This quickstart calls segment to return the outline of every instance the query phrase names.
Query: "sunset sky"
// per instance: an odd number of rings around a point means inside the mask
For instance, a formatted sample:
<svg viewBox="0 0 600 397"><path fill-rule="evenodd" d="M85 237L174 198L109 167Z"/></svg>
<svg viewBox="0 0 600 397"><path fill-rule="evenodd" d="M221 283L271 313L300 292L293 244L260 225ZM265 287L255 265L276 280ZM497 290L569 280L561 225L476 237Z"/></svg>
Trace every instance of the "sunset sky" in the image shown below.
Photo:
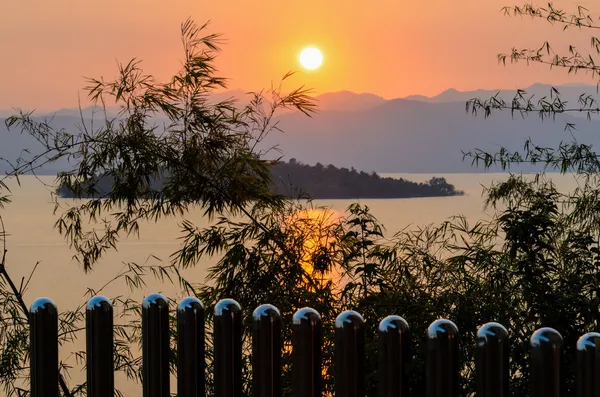
<svg viewBox="0 0 600 397"><path fill-rule="evenodd" d="M508 88L520 88L533 83L594 82L584 75L572 77L561 71L551 71L541 66L498 66L496 55L513 47L539 46L545 39L566 53L568 43L583 44L589 43L589 32L563 31L542 21L504 17L500 11L502 6L516 4L500 0L434 0L424 1L380 0L367 1L317 0L285 2L273 0L240 1L170 0L30 0L26 1L0 1L0 108L20 107L46 110L77 106L77 96L84 84L84 77L114 77L117 60L125 62L134 57L142 59L145 70L161 80L169 78L179 66L182 54L179 36L180 23L190 16L199 24L211 19L210 31L223 33L227 41L217 63L221 75L230 79L230 89L257 90L279 80L287 71L301 69L297 59L300 49L311 45L322 49L324 64L315 71L301 71L290 81L290 86L307 85L319 93L344 90L375 93L389 99L414 94L435 95L449 88L461 90ZM572 9L577 4L587 5L594 12L593 2L556 1L555 5Z"/></svg>

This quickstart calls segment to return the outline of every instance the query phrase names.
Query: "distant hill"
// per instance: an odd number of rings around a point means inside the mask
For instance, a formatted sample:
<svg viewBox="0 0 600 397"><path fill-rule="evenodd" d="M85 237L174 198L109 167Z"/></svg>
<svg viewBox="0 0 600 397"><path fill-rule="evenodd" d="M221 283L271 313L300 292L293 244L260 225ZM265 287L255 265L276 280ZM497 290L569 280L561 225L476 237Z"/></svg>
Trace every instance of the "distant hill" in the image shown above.
<svg viewBox="0 0 600 397"><path fill-rule="evenodd" d="M41 144L28 134L22 133L18 128L13 128L8 132L5 123L5 119L0 118L0 173L11 172L12 168L6 161L10 161L14 166L19 158L27 159L31 159L33 156L44 152ZM57 129L62 129L74 133L78 132L78 126L81 124L80 117L70 116L55 116L48 124ZM59 172L68 169L69 165L66 158L46 164L35 171L41 175L54 175ZM39 162L41 163L48 159L48 157L42 157ZM40 121L44 119L43 117L36 117L35 119ZM15 115L15 112L10 113Z"/></svg>
<svg viewBox="0 0 600 397"><path fill-rule="evenodd" d="M383 98L373 94L363 93L365 94L358 94L348 91L340 91L342 92L328 93L316 97L318 107L320 111L356 111L369 109L381 105L387 101Z"/></svg>
<svg viewBox="0 0 600 397"><path fill-rule="evenodd" d="M307 196L314 199L348 199L371 198L398 198L437 197L463 195L462 191L457 190L443 178L435 177L424 183L413 182L403 179L383 178L375 173L360 172L354 169L338 168L332 165L324 166L319 163L314 166L306 165L292 159L288 162L278 162L270 168L273 180L273 191L278 194L290 197ZM109 177L101 177L95 187L98 197L104 196L110 192L113 179ZM74 193L65 186L61 186L57 190L58 196L71 198L75 197ZM153 188L160 189L161 179L152 183Z"/></svg>
<svg viewBox="0 0 600 397"><path fill-rule="evenodd" d="M318 95L319 113L310 118L296 112L284 112L278 116L279 126L285 133L272 132L263 144L263 148L278 146L285 160L296 158L308 164L334 164L338 167L353 167L367 172L426 173L479 172L482 168L473 168L469 161L464 161L462 153L476 148L495 152L501 147L519 151L528 137L540 146L555 146L562 141L570 141L573 137L563 129L566 121L577 123L577 131L573 134L579 142L597 146L600 142L600 120L588 121L573 114L557 116L555 121L549 120L541 121L534 113L523 119L518 115L511 116L510 112L497 113L486 119L481 115L476 117L465 112L465 101L474 97L487 98L498 91L482 90L466 92L448 90L434 97L416 96L389 100L370 94L357 94L347 91ZM39 151L39 145L29 137L7 132L0 118L0 158L16 159L22 149L30 149L32 153ZM76 132L80 119L73 109L59 112L51 124L57 128L65 128ZM576 102L582 91L597 96L595 86L569 85L558 88L564 94L563 99ZM549 95L550 85L537 84L525 89L536 96ZM213 97L215 101L231 97L249 99L239 91L228 91ZM67 165L63 163L55 163L41 169L41 173L54 173ZM514 96L515 90L502 90L499 95L509 100ZM532 171L532 167L522 166L514 171ZM0 172L8 169L0 162ZM86 109L85 117L92 112Z"/></svg>
<svg viewBox="0 0 600 397"><path fill-rule="evenodd" d="M489 90L491 89L481 89L470 91L461 91L451 88L437 95L430 97L419 95L406 96L402 99L414 100L432 103L465 102L474 97L487 98L496 95L500 98L510 102L516 94L517 88L511 90L503 89ZM572 105L577 105L579 97L583 92L593 95L596 99L600 99L595 85L577 84L567 84L569 85L556 86L560 92L562 100L566 101ZM533 100L535 101L545 97L549 98L552 85L539 83L526 87L519 87L526 91L528 97L533 95Z"/></svg>
<svg viewBox="0 0 600 397"><path fill-rule="evenodd" d="M518 114L512 117L509 111L494 114L486 119L482 114L475 116L466 112L464 102L433 103L402 99L395 99L370 109L351 112L323 111L311 119L295 113L283 115L279 118L279 126L284 132L270 135L263 144L266 148L277 144L285 159L298 158L307 163L331 163L341 166L385 173L428 173L479 172L483 168L474 168L469 159L463 159L463 152L479 149L495 152L502 146L510 150L522 150L526 139L531 138L537 145L555 147L562 141L571 141L572 135L564 130L566 121L576 123L577 129L573 134L579 142L596 146L600 143L599 138L600 122L587 120L565 115L557 116L555 121L547 119L543 121L534 113L523 119ZM521 166L513 171L532 171L533 167Z"/></svg>

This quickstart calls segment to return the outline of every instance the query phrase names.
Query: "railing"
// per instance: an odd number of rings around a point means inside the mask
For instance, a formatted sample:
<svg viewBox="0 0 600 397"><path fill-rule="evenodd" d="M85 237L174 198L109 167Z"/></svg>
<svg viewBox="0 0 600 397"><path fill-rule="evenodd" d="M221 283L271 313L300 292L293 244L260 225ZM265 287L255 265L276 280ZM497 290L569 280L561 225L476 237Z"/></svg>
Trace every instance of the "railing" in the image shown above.
<svg viewBox="0 0 600 397"><path fill-rule="evenodd" d="M58 340L58 313L56 305L49 298L39 298L32 304L30 313L31 397L59 397ZM143 299L142 307L143 397L169 397L169 309L167 301L161 294L152 294ZM216 397L236 397L242 394L242 308L234 300L226 299L218 302L214 310L214 384ZM204 307L197 298L184 298L177 307L177 391L179 397L205 396ZM113 350L113 307L105 297L97 296L89 300L86 313L87 393L89 397L112 397L114 393ZM271 305L261 305L253 311L252 340L252 387L254 396L271 397L280 396L281 362L281 316L277 308ZM321 397L321 326L321 315L311 308L303 308L294 313L292 328L292 392L295 397ZM335 319L334 383L336 397L365 397L364 348L364 320L358 312L345 311ZM440 319L428 327L426 367L427 397L459 397L458 328L451 320ZM476 361L477 397L508 397L509 375L509 333L503 326L497 323L487 323L477 331ZM409 324L400 316L388 316L379 323L379 381L381 397L405 397L406 384L404 367L408 361ZM552 328L543 328L536 331L530 339L530 397L559 397L563 340L560 334ZM577 341L577 397L600 397L600 333L587 333Z"/></svg>

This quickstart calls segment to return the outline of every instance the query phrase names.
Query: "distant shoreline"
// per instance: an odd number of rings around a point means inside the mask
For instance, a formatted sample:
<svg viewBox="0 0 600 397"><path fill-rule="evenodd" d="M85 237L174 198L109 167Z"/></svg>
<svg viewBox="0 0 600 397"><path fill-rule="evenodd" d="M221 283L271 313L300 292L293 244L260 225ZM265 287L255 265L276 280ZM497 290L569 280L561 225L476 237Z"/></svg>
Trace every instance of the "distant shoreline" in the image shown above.
<svg viewBox="0 0 600 397"><path fill-rule="evenodd" d="M401 178L394 178L383 176L373 172L369 173L358 171L353 168L338 168L332 165L325 166L319 163L313 166L301 163L292 158L289 162L280 161L270 167L272 179L272 191L276 194L289 197L308 198L318 200L390 199L462 196L464 192L457 189L442 177L433 177L424 182L416 182ZM81 185L76 193L65 186L59 186L56 191L58 196L64 198L99 198L108 196L119 177L109 173ZM140 196L146 196L149 192L160 194L162 189L168 182L168 176L158 177L140 190ZM93 191L95 195L88 194Z"/></svg>
<svg viewBox="0 0 600 397"><path fill-rule="evenodd" d="M417 172L395 171L371 171L382 177L389 177L389 175L468 175L505 174L513 174L534 175L540 173L555 175L561 175L561 171L502 171L498 170L486 171L475 169L471 172L461 171L445 171L445 170L426 172ZM45 171L35 173L35 175L43 177L56 177L58 172L57 173ZM24 173L21 175L34 175L29 172L28 173Z"/></svg>

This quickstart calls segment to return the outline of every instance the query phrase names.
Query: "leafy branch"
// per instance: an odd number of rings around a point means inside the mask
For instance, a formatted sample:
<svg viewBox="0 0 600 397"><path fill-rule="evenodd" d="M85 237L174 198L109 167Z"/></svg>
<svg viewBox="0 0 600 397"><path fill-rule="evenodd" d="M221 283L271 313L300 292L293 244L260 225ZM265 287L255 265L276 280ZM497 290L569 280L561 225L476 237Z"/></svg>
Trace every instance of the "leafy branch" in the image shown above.
<svg viewBox="0 0 600 397"><path fill-rule="evenodd" d="M471 159L474 165L483 165L486 169L493 165L500 165L502 169L507 169L514 164L542 164L545 170L555 170L563 173L572 172L589 176L599 171L598 157L592 146L578 143L572 134L576 129L575 122L565 119L565 131L571 134L572 141L563 141L556 148L542 147L535 144L529 139L525 142L522 151L513 151L502 147L497 153L490 153L479 149L463 152L463 157ZM499 93L487 99L473 98L466 102L466 111L474 115L482 113L487 119L493 112L510 111L512 116L518 115L524 117L530 114L537 114L542 120L547 119L556 120L557 116L569 113L577 113L584 114L590 122L593 115L600 115L600 105L596 96L584 92L579 95L576 103L569 103L563 96L558 88L552 87L548 95L537 98L533 95L529 95L523 90L517 90L512 100L503 99ZM498 61L505 66L508 60L512 63L523 61L528 64L535 63L565 70L569 73L587 72L596 83L600 83L600 68L596 59L600 52L600 38L592 37L590 41L591 54L581 52L573 45L569 45L567 55L556 53L548 41L538 48L530 49L519 49L513 48L509 54L498 54ZM575 27L586 29L600 29L600 19L585 8L580 6L572 13L556 7L550 2L547 7L538 7L527 2L523 5L503 8L505 15L526 16L562 25L564 29Z"/></svg>
<svg viewBox="0 0 600 397"><path fill-rule="evenodd" d="M543 19L553 24L556 23L563 25L565 30L570 27L586 28L593 29L600 29L599 21L599 17L591 14L588 9L582 6L577 6L576 12L568 12L562 9L555 7L553 3L549 2L546 7L537 6L532 3L527 3L520 5L502 7L502 12L508 16L528 16L532 18L536 18Z"/></svg>

